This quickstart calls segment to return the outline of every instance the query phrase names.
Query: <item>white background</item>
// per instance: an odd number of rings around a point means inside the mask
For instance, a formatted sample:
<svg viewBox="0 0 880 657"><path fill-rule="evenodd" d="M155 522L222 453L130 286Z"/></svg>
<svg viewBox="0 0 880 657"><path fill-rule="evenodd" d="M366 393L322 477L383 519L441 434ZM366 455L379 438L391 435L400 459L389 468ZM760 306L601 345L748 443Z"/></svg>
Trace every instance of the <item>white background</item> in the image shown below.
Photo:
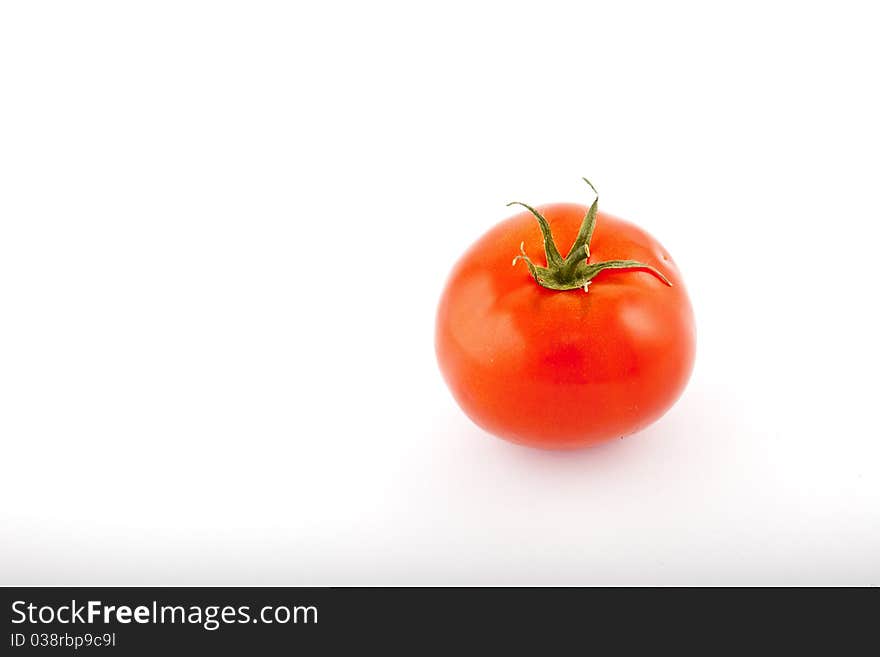
<svg viewBox="0 0 880 657"><path fill-rule="evenodd" d="M9 2L0 16L0 583L128 584L880 584L880 440L877 427L880 132L877 66L880 55L871 3L447 2L430 7L423 3ZM635 437L578 453L547 453L511 445L475 429L450 398L433 360L433 314L448 268L473 240L508 213L505 201L589 201L582 174L598 184L604 209L643 225L673 253L688 283L698 320L698 359L689 388L667 417Z"/></svg>

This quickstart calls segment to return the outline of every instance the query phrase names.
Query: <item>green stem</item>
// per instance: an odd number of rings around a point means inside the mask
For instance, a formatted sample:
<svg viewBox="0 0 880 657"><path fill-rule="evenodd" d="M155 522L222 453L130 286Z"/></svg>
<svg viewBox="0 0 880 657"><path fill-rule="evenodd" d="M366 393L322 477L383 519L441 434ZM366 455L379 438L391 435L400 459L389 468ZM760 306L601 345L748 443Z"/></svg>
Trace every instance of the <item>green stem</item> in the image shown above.
<svg viewBox="0 0 880 657"><path fill-rule="evenodd" d="M549 224L545 218L533 207L523 203L515 201L507 204L508 207L515 205L519 205L527 209L537 219L543 236L546 260L549 266L557 267L562 265L564 261L555 244Z"/></svg>
<svg viewBox="0 0 880 657"><path fill-rule="evenodd" d="M543 267L534 264L526 254L521 244L521 253L513 259L514 266L521 260L525 262L530 273L539 284L549 289L558 290L567 290L581 288L587 290L590 283L598 274L607 269L642 270L653 274L668 286L672 285L668 278L655 268L645 263L633 260L613 260L590 263L590 244L595 227L598 210L598 193L590 181L582 178L597 195L585 216L568 256L562 258L556 245L548 222L536 209L524 203L512 202L507 205L520 205L532 213L538 221L542 233L547 266Z"/></svg>

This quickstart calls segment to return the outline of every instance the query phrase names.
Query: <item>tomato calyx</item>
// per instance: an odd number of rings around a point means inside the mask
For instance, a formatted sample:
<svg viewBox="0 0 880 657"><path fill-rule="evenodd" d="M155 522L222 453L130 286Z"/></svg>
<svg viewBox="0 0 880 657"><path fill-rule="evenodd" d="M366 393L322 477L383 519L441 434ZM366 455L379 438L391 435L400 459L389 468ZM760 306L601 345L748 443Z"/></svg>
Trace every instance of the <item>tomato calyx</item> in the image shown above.
<svg viewBox="0 0 880 657"><path fill-rule="evenodd" d="M561 291L582 288L586 291L594 278L603 271L609 269L643 270L651 273L671 287L672 283L657 269L645 263L633 260L612 260L590 263L590 245L597 217L599 196L597 190L589 180L582 178L596 195L581 225L577 236L567 256L563 258L556 245L548 221L534 208L524 203L515 201L507 204L509 206L518 205L525 208L537 219L542 233L547 266L535 265L524 250L524 244L520 244L520 254L513 259L514 266L520 261L524 262L536 282L546 288Z"/></svg>

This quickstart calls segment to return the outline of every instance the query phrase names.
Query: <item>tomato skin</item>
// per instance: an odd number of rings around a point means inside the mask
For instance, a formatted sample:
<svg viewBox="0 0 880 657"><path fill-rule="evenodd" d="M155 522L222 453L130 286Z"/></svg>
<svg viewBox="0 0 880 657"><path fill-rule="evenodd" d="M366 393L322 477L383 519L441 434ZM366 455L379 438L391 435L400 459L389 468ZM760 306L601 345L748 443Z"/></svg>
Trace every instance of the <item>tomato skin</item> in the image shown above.
<svg viewBox="0 0 880 657"><path fill-rule="evenodd" d="M632 434L655 421L667 411L683 392L692 370L695 354L695 330L692 308L678 268L663 247L641 228L600 211L590 245L591 262L629 258L654 266L671 281L670 287L649 271L604 270L591 282L588 293L581 289L558 291L539 286L523 264L510 265L522 242L526 253L538 264L544 264L543 241L533 215L524 211L496 225L479 239L455 264L441 297L436 320L435 348L441 371L455 399L469 417L488 432L518 443L549 449L579 448ZM537 208L547 219L561 253L566 256L588 209L579 204L552 204Z"/></svg>

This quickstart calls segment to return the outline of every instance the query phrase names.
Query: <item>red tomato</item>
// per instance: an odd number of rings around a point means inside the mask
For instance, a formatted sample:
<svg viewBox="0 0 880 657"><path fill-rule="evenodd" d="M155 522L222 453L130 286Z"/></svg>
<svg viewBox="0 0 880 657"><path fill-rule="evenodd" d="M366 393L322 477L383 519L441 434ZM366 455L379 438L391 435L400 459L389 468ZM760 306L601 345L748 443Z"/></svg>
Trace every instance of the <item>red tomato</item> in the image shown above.
<svg viewBox="0 0 880 657"><path fill-rule="evenodd" d="M574 448L593 445L636 432L660 418L680 396L691 373L695 352L695 332L692 308L677 266L664 248L641 228L598 210L595 202L591 208L576 204L548 204L535 210L545 218L551 236L545 256L541 225L528 210L499 223L476 242L454 266L441 298L436 321L436 351L441 371L459 405L472 420L487 431L515 442L542 448ZM578 238L577 250L563 259L560 253L568 253ZM535 262L519 257L511 266L511 259L523 252ZM594 233L587 224L588 214L593 213ZM604 269L602 261L616 261L612 268Z"/></svg>

